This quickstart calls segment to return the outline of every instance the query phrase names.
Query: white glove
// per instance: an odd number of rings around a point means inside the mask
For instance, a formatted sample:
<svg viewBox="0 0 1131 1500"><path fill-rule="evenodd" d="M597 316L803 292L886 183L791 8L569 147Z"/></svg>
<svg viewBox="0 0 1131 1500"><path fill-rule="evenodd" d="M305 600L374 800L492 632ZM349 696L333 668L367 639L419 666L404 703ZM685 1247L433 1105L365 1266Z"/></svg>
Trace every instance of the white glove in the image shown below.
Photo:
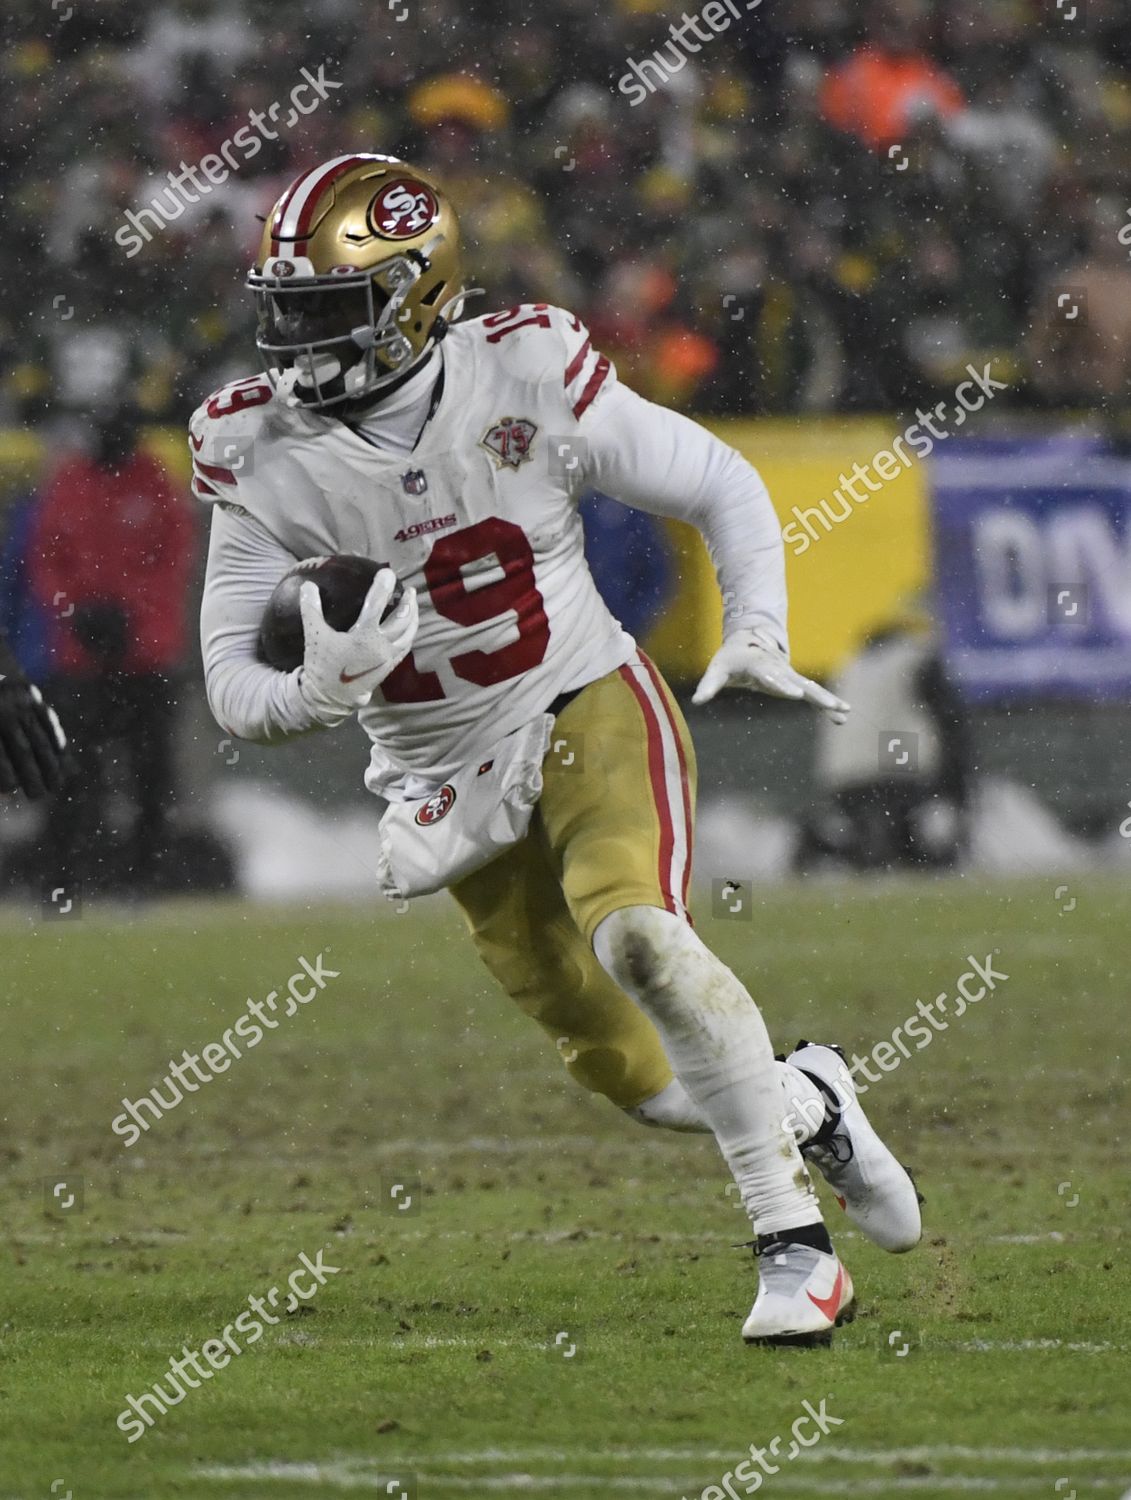
<svg viewBox="0 0 1131 1500"><path fill-rule="evenodd" d="M710 662L693 695L692 702L697 705L711 701L724 686L741 687L779 697L806 701L829 713L834 723L844 723L851 706L793 669L786 654L770 637L755 629L742 628L733 632L723 643Z"/></svg>
<svg viewBox="0 0 1131 1500"><path fill-rule="evenodd" d="M299 694L318 722L329 728L341 723L356 709L367 705L376 689L409 652L418 626L418 606L415 588L406 588L398 607L383 625L380 620L397 584L393 570L384 567L373 580L356 623L347 631L338 631L325 622L319 588L313 581L304 582L299 593L304 635L304 660L299 679Z"/></svg>

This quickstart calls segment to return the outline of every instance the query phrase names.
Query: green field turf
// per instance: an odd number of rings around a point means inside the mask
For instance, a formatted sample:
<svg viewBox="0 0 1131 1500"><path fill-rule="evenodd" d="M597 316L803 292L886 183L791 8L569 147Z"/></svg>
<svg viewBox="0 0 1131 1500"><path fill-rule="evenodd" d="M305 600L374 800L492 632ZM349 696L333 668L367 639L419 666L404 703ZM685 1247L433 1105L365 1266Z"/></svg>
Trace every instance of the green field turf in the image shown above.
<svg viewBox="0 0 1131 1500"><path fill-rule="evenodd" d="M3 918L6 1220L0 1303L0 1496L24 1500L309 1498L357 1491L422 1499L531 1493L567 1497L700 1497L758 1445L784 1438L807 1400L842 1424L761 1486L781 1495L1121 1496L1131 1483L1131 1298L1127 1279L1129 886L1084 880L1056 898L1053 880L982 888L959 881L792 886L761 893L753 921L719 921L699 902L700 931L752 986L779 1046L808 1035L864 1051L991 950L1008 981L871 1089L868 1108L899 1145L927 1194L925 1243L912 1255L891 1258L846 1232L837 1242L857 1281L861 1314L828 1351L750 1351L738 1335L756 1286L743 1223L710 1140L643 1131L569 1082L551 1045L491 987L442 900L408 913L168 905L132 914L88 909L77 922ZM188 1096L131 1149L110 1129L124 1094L137 1100L184 1050L218 1040L237 1015L320 952L341 976L217 1079ZM339 1270L313 1298L173 1408L132 1447L114 1424L125 1398L161 1379L183 1344L198 1348L319 1249Z"/></svg>

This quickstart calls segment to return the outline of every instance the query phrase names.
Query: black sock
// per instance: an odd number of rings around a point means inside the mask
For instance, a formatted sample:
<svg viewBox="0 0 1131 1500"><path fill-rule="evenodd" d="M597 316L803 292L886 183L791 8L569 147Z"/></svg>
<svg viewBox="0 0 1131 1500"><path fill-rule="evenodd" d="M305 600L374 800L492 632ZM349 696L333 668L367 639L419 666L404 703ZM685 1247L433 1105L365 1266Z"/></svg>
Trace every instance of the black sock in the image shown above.
<svg viewBox="0 0 1131 1500"><path fill-rule="evenodd" d="M795 1228L772 1232L758 1237L755 1246L755 1256L765 1255L789 1244L802 1244L829 1254L833 1253L832 1243L826 1227L822 1221Z"/></svg>

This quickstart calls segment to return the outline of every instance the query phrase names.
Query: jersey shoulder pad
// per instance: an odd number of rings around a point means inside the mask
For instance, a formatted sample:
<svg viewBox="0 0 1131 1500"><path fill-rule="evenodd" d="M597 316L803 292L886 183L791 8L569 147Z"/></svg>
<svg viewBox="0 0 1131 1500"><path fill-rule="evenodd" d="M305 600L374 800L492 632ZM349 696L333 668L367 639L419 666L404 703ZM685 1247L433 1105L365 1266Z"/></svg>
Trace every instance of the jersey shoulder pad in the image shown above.
<svg viewBox="0 0 1131 1500"><path fill-rule="evenodd" d="M263 430L276 400L276 392L265 374L231 382L210 396L194 412L189 423L189 443L193 469L192 492L205 503L238 503L238 482L251 474L254 463L256 447L261 444Z"/></svg>
<svg viewBox="0 0 1131 1500"><path fill-rule="evenodd" d="M597 397L616 382L615 370L610 361L593 347L588 328L575 314L547 303L522 304L457 326L469 329L482 349L498 359L508 379L538 386L548 385L560 391L575 417L579 419Z"/></svg>

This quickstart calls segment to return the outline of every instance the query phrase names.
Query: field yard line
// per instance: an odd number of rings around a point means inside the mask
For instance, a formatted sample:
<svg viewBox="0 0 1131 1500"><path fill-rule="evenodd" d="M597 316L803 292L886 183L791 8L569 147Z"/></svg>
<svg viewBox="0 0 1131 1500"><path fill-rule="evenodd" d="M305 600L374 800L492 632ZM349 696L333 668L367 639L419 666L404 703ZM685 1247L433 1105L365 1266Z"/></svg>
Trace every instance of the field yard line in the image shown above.
<svg viewBox="0 0 1131 1500"><path fill-rule="evenodd" d="M1040 1449L1016 1447L980 1447L958 1444L921 1445L887 1449L873 1449L824 1444L802 1453L796 1461L806 1464L829 1462L879 1465L954 1460L1042 1465L1106 1462L1131 1464L1131 1449ZM521 1448L487 1448L467 1450L435 1450L396 1456L402 1468L431 1465L480 1466L490 1464L565 1463L577 1456L573 1451L547 1445L534 1445ZM719 1449L701 1445L661 1446L623 1446L605 1448L605 1457L633 1462L666 1462L677 1461L715 1463L738 1461L741 1455L738 1449ZM332 1467L349 1468L378 1463L378 1459L358 1458L339 1459ZM267 1466L293 1470L303 1466L283 1461L268 1461Z"/></svg>
<svg viewBox="0 0 1131 1500"><path fill-rule="evenodd" d="M411 1158L412 1153L450 1155L454 1149L506 1155L530 1150L568 1147L583 1150L616 1144L615 1138L605 1136L556 1134L521 1138L512 1136L463 1137L456 1141L439 1139L404 1139L381 1143L372 1149L377 1155L396 1154Z"/></svg>
<svg viewBox="0 0 1131 1500"><path fill-rule="evenodd" d="M520 1347L549 1349L551 1345L547 1342L491 1338L486 1336L475 1339L463 1336L414 1335L411 1340L414 1347L422 1345L426 1348L483 1348L489 1344L491 1350ZM394 1343L410 1342L404 1332L386 1336L387 1340Z"/></svg>
<svg viewBox="0 0 1131 1500"><path fill-rule="evenodd" d="M897 1492L939 1491L996 1493L1005 1491L1047 1493L1048 1481L1041 1478L1017 1479L953 1475L949 1476L893 1476L875 1479L821 1480L821 1495L884 1495ZM516 1474L480 1479L446 1479L428 1474L426 1483L442 1488L501 1490L562 1490L586 1487L655 1491L657 1479L626 1476L560 1476L534 1477ZM811 1479L774 1475L775 1488L812 1495ZM684 1481L665 1477L658 1482L672 1486L672 1496L679 1490L692 1496L697 1492ZM1087 1480L1078 1482L1074 1488L1096 1490L1110 1488L1111 1480Z"/></svg>
<svg viewBox="0 0 1131 1500"><path fill-rule="evenodd" d="M606 1490L655 1490L658 1484L694 1493L703 1488L698 1475L691 1481L672 1476L549 1475L539 1477L521 1473L470 1477L428 1475L418 1476L431 1488L489 1491L521 1490L526 1492L591 1488ZM854 1495L948 1491L994 1493L1003 1491L1048 1493L1048 1477L1000 1478L966 1475L926 1476L822 1480L822 1494ZM224 1480L278 1480L330 1484L345 1489L366 1488L391 1493L393 1484L408 1477L407 1471L355 1473L336 1465L302 1464L247 1465L230 1469L207 1469L195 1471L203 1477ZM775 1474L776 1489L811 1493L811 1479ZM1110 1489L1112 1480L1090 1479L1075 1481L1075 1489Z"/></svg>
<svg viewBox="0 0 1131 1500"><path fill-rule="evenodd" d="M1015 1479L960 1475L946 1476L891 1476L873 1479L821 1480L821 1495L884 1495L896 1492L939 1491L996 1493L1004 1491L1047 1493L1047 1478ZM585 1487L655 1491L657 1483L672 1487L673 1498L677 1490L692 1497L703 1488L696 1478L693 1489L686 1480L664 1476L660 1479L631 1476L587 1476L583 1475L535 1476L513 1474L481 1478L447 1478L427 1474L426 1483L439 1488L498 1490L564 1490ZM812 1495L812 1481L805 1477L774 1476L775 1488ZM1075 1489L1109 1489L1111 1480L1077 1481Z"/></svg>
<svg viewBox="0 0 1131 1500"><path fill-rule="evenodd" d="M1048 1231L1040 1233L1014 1234L997 1235L988 1237L986 1243L1002 1244L1025 1245L1048 1242L1060 1243L1065 1241L1067 1235L1060 1231Z"/></svg>
<svg viewBox="0 0 1131 1500"><path fill-rule="evenodd" d="M960 1349L966 1355L994 1355L999 1352L1008 1355L1030 1355L1060 1348L1070 1355L1115 1355L1127 1349L1127 1344L1092 1344L1061 1338L976 1338L961 1341L948 1338L934 1338L925 1345L926 1349Z"/></svg>

